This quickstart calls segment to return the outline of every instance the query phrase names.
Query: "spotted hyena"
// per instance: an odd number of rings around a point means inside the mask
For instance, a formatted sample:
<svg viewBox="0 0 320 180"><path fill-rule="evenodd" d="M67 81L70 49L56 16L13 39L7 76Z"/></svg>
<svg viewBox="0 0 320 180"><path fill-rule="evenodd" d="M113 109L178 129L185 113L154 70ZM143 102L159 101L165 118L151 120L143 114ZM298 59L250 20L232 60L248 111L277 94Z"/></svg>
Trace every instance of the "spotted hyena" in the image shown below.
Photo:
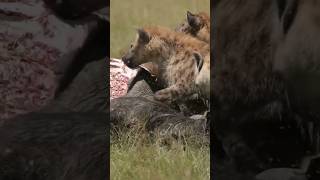
<svg viewBox="0 0 320 180"><path fill-rule="evenodd" d="M131 46L130 50L124 55L122 59L127 66L131 68L135 68L144 63L148 62L152 62L158 65L159 69L159 81L167 87L156 92L155 97L156 100L165 101L174 101L192 94L196 91L195 84L195 79L198 73L199 66L202 61L202 58L209 54L210 48L208 44L184 33L180 32L176 32L167 28L156 26L146 27L138 30L137 36L135 41Z"/></svg>
<svg viewBox="0 0 320 180"><path fill-rule="evenodd" d="M186 19L185 22L180 25L176 28L176 31L181 32L183 32L191 35L199 39L208 43L210 42L210 17L207 13L203 12L201 12L196 14L190 13L192 12L187 11Z"/></svg>

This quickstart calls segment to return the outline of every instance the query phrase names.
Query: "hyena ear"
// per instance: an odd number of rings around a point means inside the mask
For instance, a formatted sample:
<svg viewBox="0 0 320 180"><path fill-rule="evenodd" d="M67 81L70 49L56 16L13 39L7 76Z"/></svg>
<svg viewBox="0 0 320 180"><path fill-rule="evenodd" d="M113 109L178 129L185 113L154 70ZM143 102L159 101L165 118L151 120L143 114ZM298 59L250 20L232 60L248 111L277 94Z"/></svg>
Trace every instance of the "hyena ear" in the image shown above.
<svg viewBox="0 0 320 180"><path fill-rule="evenodd" d="M191 11L187 11L187 21L190 26L194 28L199 28L200 26L200 21L199 17L198 17L190 12Z"/></svg>
<svg viewBox="0 0 320 180"><path fill-rule="evenodd" d="M137 31L138 31L139 38L139 42L147 44L150 40L151 38L149 34L149 33L142 29L138 29Z"/></svg>
<svg viewBox="0 0 320 180"><path fill-rule="evenodd" d="M204 62L202 55L201 56L198 52L194 52L193 55L197 64L197 68L199 72L201 71L203 64L203 60Z"/></svg>
<svg viewBox="0 0 320 180"><path fill-rule="evenodd" d="M299 0L276 0L277 4L276 2L278 13L278 15L282 25L283 31L286 34L290 28L294 20L297 13L298 6L299 2Z"/></svg>

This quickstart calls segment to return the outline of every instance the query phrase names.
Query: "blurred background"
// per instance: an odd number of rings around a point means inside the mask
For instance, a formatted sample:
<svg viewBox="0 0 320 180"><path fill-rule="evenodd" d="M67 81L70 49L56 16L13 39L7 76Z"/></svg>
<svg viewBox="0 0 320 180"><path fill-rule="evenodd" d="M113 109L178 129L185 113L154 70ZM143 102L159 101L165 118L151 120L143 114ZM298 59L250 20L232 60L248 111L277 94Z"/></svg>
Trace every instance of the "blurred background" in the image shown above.
<svg viewBox="0 0 320 180"><path fill-rule="evenodd" d="M210 6L210 0L142 0L135 0L125 1L115 0L111 0L110 5L110 11L111 31L110 42L111 40L110 49L111 57L116 58L120 58L122 53L128 49L131 41L133 41L135 37L136 29L143 26L150 25L159 25L174 28L179 24L183 22L186 16L186 11L188 10L194 13L195 12L203 11L209 14Z"/></svg>

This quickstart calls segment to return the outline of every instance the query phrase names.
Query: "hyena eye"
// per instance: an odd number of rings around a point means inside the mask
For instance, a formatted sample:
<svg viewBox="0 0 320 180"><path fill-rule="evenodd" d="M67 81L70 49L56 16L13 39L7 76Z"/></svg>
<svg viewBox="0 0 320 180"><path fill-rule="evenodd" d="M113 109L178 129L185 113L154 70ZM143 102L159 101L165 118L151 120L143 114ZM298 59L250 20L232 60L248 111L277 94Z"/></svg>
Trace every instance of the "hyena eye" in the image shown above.
<svg viewBox="0 0 320 180"><path fill-rule="evenodd" d="M132 45L131 43L130 48L133 48L133 44Z"/></svg>

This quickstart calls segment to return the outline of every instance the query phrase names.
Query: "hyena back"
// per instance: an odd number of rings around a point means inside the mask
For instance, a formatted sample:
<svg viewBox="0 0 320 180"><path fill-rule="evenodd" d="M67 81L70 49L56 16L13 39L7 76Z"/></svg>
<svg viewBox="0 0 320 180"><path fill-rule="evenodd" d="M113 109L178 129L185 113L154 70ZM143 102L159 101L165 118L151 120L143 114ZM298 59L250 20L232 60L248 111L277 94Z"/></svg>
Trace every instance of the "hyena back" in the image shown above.
<svg viewBox="0 0 320 180"><path fill-rule="evenodd" d="M192 94L196 91L195 84L195 80L198 73L198 67L203 60L201 59L204 57L211 51L208 44L195 38L180 32L175 32L167 28L152 26L154 27L147 27L139 30L135 42L131 45L131 49L124 55L122 59L127 66L131 68L135 68L144 63L148 62L152 62L157 64L159 68L159 81L162 81L166 88L156 92L155 99L162 101L174 101Z"/></svg>

